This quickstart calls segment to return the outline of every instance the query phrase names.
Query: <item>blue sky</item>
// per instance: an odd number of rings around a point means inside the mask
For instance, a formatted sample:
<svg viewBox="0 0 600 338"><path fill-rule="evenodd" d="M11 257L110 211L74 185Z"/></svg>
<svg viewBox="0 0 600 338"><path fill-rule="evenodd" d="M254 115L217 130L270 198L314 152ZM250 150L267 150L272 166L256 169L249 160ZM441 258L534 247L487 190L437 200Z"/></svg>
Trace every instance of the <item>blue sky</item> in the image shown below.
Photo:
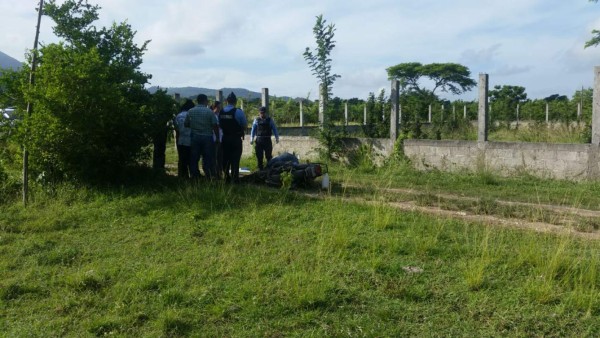
<svg viewBox="0 0 600 338"><path fill-rule="evenodd" d="M151 84L166 87L196 86L210 88L241 87L256 91L268 87L271 95L316 98L318 84L302 56L304 49L315 45L312 29L317 15L322 14L328 22L335 24L337 45L332 54L334 72L342 76L333 85L333 94L342 98L366 98L369 92L377 93L384 87L389 94L390 85L385 68L404 62L458 62L470 68L473 79L477 80L479 73L489 73L490 85L517 85L525 87L529 98L542 98L556 93L570 96L582 86L591 87L593 83L593 67L600 65L600 47L583 49L593 29L600 29L600 5L583 0L457 0L451 1L429 0L335 0L260 0L256 1L228 0L199 1L187 0L91 0L101 6L99 27L126 20L137 32L136 41L152 40L145 55L142 70L153 75ZM0 0L0 20L3 32L0 36L0 51L20 60L28 48L32 48L36 19L37 0ZM48 43L56 41L51 30L51 21L44 19L40 41ZM474 89L459 98L470 100L478 98ZM455 99L460 97L440 93L444 98Z"/></svg>

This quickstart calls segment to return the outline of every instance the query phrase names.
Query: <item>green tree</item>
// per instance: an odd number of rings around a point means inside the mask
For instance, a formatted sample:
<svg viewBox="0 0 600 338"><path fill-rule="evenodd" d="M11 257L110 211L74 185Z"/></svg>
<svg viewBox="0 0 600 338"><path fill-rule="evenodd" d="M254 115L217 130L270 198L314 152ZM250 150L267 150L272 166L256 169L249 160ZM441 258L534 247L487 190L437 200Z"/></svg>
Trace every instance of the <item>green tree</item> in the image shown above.
<svg viewBox="0 0 600 338"><path fill-rule="evenodd" d="M334 35L336 26L332 24L326 25L326 21L322 15L318 15L313 30L317 47L312 52L308 46L303 55L314 75L319 81L320 89L323 102L319 102L323 108L323 119L321 129L318 136L324 148L324 156L330 159L341 152L342 148L341 139L344 134L338 131L332 121L328 107L329 96L332 96L332 86L335 81L341 75L334 74L331 69L332 60L330 57L331 52L335 46Z"/></svg>
<svg viewBox="0 0 600 338"><path fill-rule="evenodd" d="M331 52L335 46L335 41L333 40L335 32L335 25L333 24L326 25L326 21L322 15L316 16L316 22L313 28L313 32L317 46L312 52L307 46L303 55L314 75L319 80L325 105L332 94L331 90L334 82L340 75L334 74L331 69L332 59L330 59Z"/></svg>
<svg viewBox="0 0 600 338"><path fill-rule="evenodd" d="M585 121L591 121L592 112L593 96L593 88L583 88L580 90L578 90L574 93L571 101L574 102L576 108L578 103L581 104L582 114L581 118Z"/></svg>
<svg viewBox="0 0 600 338"><path fill-rule="evenodd" d="M31 154L32 169L48 178L104 179L118 177L127 166L136 164L145 157L144 147L148 145L154 126L156 109L148 108L153 105L151 96L143 87L150 77L139 70L148 40L139 47L133 42L135 33L126 23L114 24L109 28L98 28L92 25L98 18L98 7L81 0L67 0L61 6L52 0L44 6L44 13L55 22L54 33L64 41L47 45L39 50L40 62L36 75L36 85L26 92L26 97L34 105L34 112L25 122L27 133L24 137L24 142Z"/></svg>
<svg viewBox="0 0 600 338"><path fill-rule="evenodd" d="M586 48L593 46L598 46L596 45L600 44L600 30L593 29L592 32L593 37L585 43L585 48ZM599 0L588 0L591 2L596 2Z"/></svg>
<svg viewBox="0 0 600 338"><path fill-rule="evenodd" d="M390 67L386 69L390 80L396 79L400 81L401 88L405 91L413 91L425 95L430 94L435 95L436 90L439 89L443 92L449 92L456 95L468 91L476 85L476 82L470 78L470 72L468 68L462 65L454 63L435 63L423 65L417 62L403 63ZM432 81L434 85L431 90L421 87L420 82L421 78L425 78Z"/></svg>
<svg viewBox="0 0 600 338"><path fill-rule="evenodd" d="M389 137L389 117L386 113L387 111L391 111L390 99L386 96L385 89L382 89L377 96L372 92L370 93L366 102L367 112L367 124L363 126L363 131L367 137L379 138Z"/></svg>
<svg viewBox="0 0 600 338"><path fill-rule="evenodd" d="M422 64L418 62L412 62L408 63L403 63L387 68L388 78L391 80L397 80L400 82L401 92L400 99L403 109L404 129L411 129L410 133L415 137L424 137L427 135L422 134L420 121L426 119L428 112L428 106L437 103L438 99L436 92L438 89L443 92L448 92L456 95L466 92L473 88L477 84L474 80L470 78L470 72L468 68L462 65L454 63L442 63ZM429 89L425 87L420 83L425 80L433 83L433 87ZM434 109L435 114L441 113L441 109ZM439 120L439 118L433 120Z"/></svg>
<svg viewBox="0 0 600 338"><path fill-rule="evenodd" d="M504 85L496 85L489 93L490 100L492 107L494 120L500 120L509 123L514 120L516 120L516 113L517 105L527 100L527 95L524 87L520 86Z"/></svg>

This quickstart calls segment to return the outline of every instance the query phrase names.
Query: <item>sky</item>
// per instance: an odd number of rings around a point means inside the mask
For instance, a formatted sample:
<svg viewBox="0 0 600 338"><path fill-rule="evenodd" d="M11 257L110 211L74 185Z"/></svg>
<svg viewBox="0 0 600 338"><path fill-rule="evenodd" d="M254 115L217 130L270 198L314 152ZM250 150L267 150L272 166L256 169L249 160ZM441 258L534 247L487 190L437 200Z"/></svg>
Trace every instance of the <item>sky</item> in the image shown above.
<svg viewBox="0 0 600 338"><path fill-rule="evenodd" d="M114 22L128 22L137 33L134 40L139 44L151 39L140 70L153 75L150 84L165 88L190 86L219 89L224 87L243 88L258 92L268 87L270 95L308 98L312 100L318 98L318 83L302 55L306 48L314 49L316 44L312 29L319 14L335 27L336 45L331 54L333 72L341 76L333 85L333 95L345 99L353 98L366 99L371 91L377 95L382 88L389 94L391 85L385 68L406 62L435 63L459 63L471 70L471 78L477 81L481 73L489 74L489 86L502 85L524 86L529 99L543 98L553 94L572 96L578 89L592 87L594 79L594 66L600 66L600 46L584 49L585 42L591 38L591 30L600 28L600 4L581 0L419 0L211 0L88 0L101 7L96 27L109 26ZM22 61L27 50L33 47L37 14L38 0L0 0L0 51ZM41 25L40 41L47 44L58 41L52 31L52 20L44 18ZM440 96L447 99L475 100L479 94L476 88L460 96L439 92Z"/></svg>

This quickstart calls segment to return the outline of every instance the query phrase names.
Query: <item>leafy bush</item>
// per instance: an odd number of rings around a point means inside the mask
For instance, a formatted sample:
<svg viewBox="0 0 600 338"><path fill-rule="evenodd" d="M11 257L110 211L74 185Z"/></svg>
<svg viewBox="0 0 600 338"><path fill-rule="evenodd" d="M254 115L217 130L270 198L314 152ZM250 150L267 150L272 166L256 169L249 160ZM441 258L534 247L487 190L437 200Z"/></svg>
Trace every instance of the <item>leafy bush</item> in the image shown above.
<svg viewBox="0 0 600 338"><path fill-rule="evenodd" d="M8 202L17 198L19 194L21 186L21 183L15 179L14 179L8 174L3 166L2 161L0 161L0 204Z"/></svg>
<svg viewBox="0 0 600 338"><path fill-rule="evenodd" d="M36 85L26 92L26 98L33 103L34 111L26 120L21 130L23 142L31 154L31 170L34 175L42 175L47 180L67 179L88 180L106 180L121 176L127 167L138 164L147 158L146 147L159 128L164 128L173 113L174 101L167 97L164 90L152 95L143 87L150 76L139 71L147 41L140 48L132 41L135 34L128 24L114 24L109 28L98 29L91 24L97 19L97 7L78 1L68 0L59 6L53 1L48 2L44 10L57 24L53 31L67 42L47 45L40 49L40 64L36 73Z"/></svg>

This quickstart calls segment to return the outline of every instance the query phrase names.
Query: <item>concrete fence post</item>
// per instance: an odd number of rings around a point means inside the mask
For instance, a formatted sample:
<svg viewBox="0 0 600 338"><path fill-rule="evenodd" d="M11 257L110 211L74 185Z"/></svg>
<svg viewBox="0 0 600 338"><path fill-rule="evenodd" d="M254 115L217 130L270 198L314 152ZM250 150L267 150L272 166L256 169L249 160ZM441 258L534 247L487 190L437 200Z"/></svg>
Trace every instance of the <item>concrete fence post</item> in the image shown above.
<svg viewBox="0 0 600 338"><path fill-rule="evenodd" d="M300 100L299 105L300 121L300 127L302 128L304 127L303 110L303 102L304 101Z"/></svg>
<svg viewBox="0 0 600 338"><path fill-rule="evenodd" d="M577 120L580 120L581 119L582 111L582 105L580 101L577 105Z"/></svg>
<svg viewBox="0 0 600 338"><path fill-rule="evenodd" d="M218 101L220 102L222 107L226 105L222 102L224 101L223 98L223 92L222 90L218 90L216 93L215 97L216 101Z"/></svg>
<svg viewBox="0 0 600 338"><path fill-rule="evenodd" d="M488 83L489 79L489 74L480 73L479 76L479 94L478 117L478 142L488 142L488 126L489 112L488 95L489 87Z"/></svg>
<svg viewBox="0 0 600 338"><path fill-rule="evenodd" d="M441 113L440 122L442 123L444 122L445 108L443 102L441 108Z"/></svg>
<svg viewBox="0 0 600 338"><path fill-rule="evenodd" d="M549 105L550 104L546 103L545 111L545 115L546 123L547 125L549 122Z"/></svg>
<svg viewBox="0 0 600 338"><path fill-rule="evenodd" d="M520 104L517 104L516 111L516 128L520 127L519 126L519 121L520 117L519 114L520 108Z"/></svg>
<svg viewBox="0 0 600 338"><path fill-rule="evenodd" d="M364 107L363 116L363 125L367 125L367 107L365 103Z"/></svg>
<svg viewBox="0 0 600 338"><path fill-rule="evenodd" d="M594 69L594 81L592 111L592 144L599 146L600 144L600 66L596 66Z"/></svg>
<svg viewBox="0 0 600 338"><path fill-rule="evenodd" d="M344 110L345 126L348 126L348 103L346 102L345 101Z"/></svg>
<svg viewBox="0 0 600 338"><path fill-rule="evenodd" d="M467 108L465 104L463 107L463 117L466 121L467 117Z"/></svg>
<svg viewBox="0 0 600 338"><path fill-rule="evenodd" d="M267 88L262 88L261 99L261 105L265 107L267 110L267 114L271 115L269 104L269 89Z"/></svg>
<svg viewBox="0 0 600 338"><path fill-rule="evenodd" d="M428 110L428 123L431 123L432 121L432 107L433 106L429 105Z"/></svg>
<svg viewBox="0 0 600 338"><path fill-rule="evenodd" d="M398 121L399 125L402 125L402 107L399 103L399 119Z"/></svg>
<svg viewBox="0 0 600 338"><path fill-rule="evenodd" d="M390 122L390 138L394 143L398 136L398 129L399 107L399 100L400 80L393 80L391 88L391 98L390 96L392 108Z"/></svg>

